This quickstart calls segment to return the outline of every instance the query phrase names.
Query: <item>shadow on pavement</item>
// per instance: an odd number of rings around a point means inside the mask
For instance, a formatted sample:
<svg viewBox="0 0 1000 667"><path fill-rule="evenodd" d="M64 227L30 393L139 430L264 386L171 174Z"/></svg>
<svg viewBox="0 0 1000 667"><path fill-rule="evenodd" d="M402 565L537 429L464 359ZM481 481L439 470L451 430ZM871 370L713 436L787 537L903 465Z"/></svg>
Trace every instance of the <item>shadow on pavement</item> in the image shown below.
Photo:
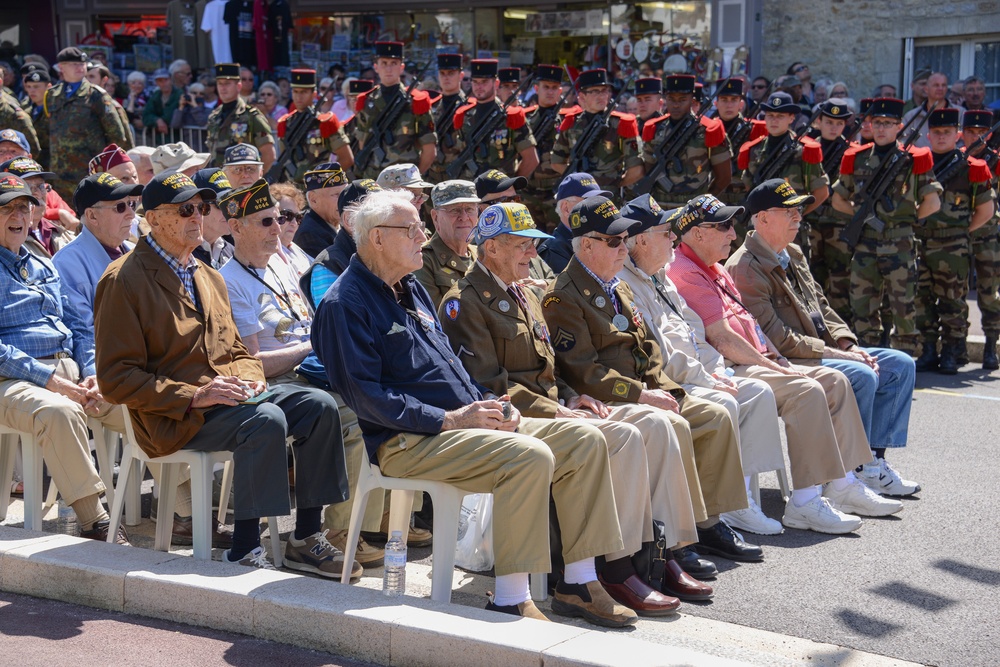
<svg viewBox="0 0 1000 667"><path fill-rule="evenodd" d="M864 614L846 609L843 609L835 614L848 629L858 634L874 638L883 638L901 629L901 625L886 622Z"/></svg>
<svg viewBox="0 0 1000 667"><path fill-rule="evenodd" d="M903 582L898 582L887 583L871 590L875 594L910 605L919 609L935 612L941 611L957 603L957 600L940 595L924 589L917 588Z"/></svg>
<svg viewBox="0 0 1000 667"><path fill-rule="evenodd" d="M933 563L934 567L978 583L981 583L992 586L1000 586L1000 571L983 568L965 564L949 559L944 559Z"/></svg>

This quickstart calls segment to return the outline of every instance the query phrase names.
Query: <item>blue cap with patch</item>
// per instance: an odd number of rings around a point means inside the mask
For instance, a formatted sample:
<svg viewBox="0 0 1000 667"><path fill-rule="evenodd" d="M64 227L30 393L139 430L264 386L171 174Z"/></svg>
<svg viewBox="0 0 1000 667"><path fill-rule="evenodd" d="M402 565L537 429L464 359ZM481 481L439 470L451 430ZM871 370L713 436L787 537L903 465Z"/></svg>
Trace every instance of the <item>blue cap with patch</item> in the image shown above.
<svg viewBox="0 0 1000 667"><path fill-rule="evenodd" d="M529 211L522 203L505 202L487 207L480 216L477 225L470 234L469 241L476 244L481 244L487 240L505 234L534 238L552 238L551 236L537 229Z"/></svg>
<svg viewBox="0 0 1000 667"><path fill-rule="evenodd" d="M556 202L571 197L581 197L586 198L591 196L600 195L606 197L612 197L612 192L602 189L591 174L582 172L577 172L565 176L559 185L556 194Z"/></svg>
<svg viewBox="0 0 1000 667"><path fill-rule="evenodd" d="M244 143L240 143L229 147L225 150L224 166L239 165L263 165L259 151L255 146Z"/></svg>
<svg viewBox="0 0 1000 667"><path fill-rule="evenodd" d="M7 128L7 129L0 130L0 142L11 142L20 146L26 153L30 154L30 145L29 145L25 135L19 131Z"/></svg>

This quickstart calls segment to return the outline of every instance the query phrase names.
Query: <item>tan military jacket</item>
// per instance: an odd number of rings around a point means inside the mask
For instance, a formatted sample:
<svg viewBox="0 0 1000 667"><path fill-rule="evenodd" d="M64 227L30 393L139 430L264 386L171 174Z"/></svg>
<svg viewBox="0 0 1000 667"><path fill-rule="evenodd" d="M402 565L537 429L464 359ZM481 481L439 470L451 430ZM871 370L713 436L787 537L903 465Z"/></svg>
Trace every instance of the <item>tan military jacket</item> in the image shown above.
<svg viewBox="0 0 1000 667"><path fill-rule="evenodd" d="M414 277L425 287L435 304L439 305L444 296L460 279L466 275L475 263L477 256L475 247L469 245L469 257L461 257L449 248L436 233L422 248L423 258L423 267L414 273Z"/></svg>

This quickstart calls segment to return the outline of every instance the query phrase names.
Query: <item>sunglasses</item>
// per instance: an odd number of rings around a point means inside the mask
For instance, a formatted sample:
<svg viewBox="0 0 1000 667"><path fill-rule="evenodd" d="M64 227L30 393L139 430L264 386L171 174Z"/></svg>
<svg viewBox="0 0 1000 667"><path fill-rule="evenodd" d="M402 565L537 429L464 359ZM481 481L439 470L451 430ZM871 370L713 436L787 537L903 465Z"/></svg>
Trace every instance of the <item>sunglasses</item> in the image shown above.
<svg viewBox="0 0 1000 667"><path fill-rule="evenodd" d="M798 73L804 70L809 69L807 65L801 65L793 69L793 73Z"/></svg>
<svg viewBox="0 0 1000 667"><path fill-rule="evenodd" d="M138 206L138 202L134 200L128 201L120 201L113 206L94 206L91 208L106 209L112 210L119 214L124 214L127 209L136 210ZM182 217L188 217L187 215Z"/></svg>
<svg viewBox="0 0 1000 667"><path fill-rule="evenodd" d="M282 216L277 217L269 216L264 218L259 221L260 225L265 228L269 228L277 222L279 225L283 225L285 221L282 218Z"/></svg>
<svg viewBox="0 0 1000 667"><path fill-rule="evenodd" d="M280 215L284 217L286 222L296 221L300 223L304 216L304 213L298 212L298 213L288 210L281 210Z"/></svg>
<svg viewBox="0 0 1000 667"><path fill-rule="evenodd" d="M508 202L511 203L521 203L522 199L520 195L512 195L492 200L486 203L490 205Z"/></svg>
<svg viewBox="0 0 1000 667"><path fill-rule="evenodd" d="M704 227L708 227L716 229L723 232L727 232L734 227L734 220L727 220L727 221L716 223L706 223L699 226Z"/></svg>
<svg viewBox="0 0 1000 667"><path fill-rule="evenodd" d="M417 237L418 233L424 233L425 228L422 222L416 221L406 226L390 225L376 225L375 228L403 229L407 230L407 236L409 239L413 239Z"/></svg>
<svg viewBox="0 0 1000 667"><path fill-rule="evenodd" d="M598 240L603 242L607 244L609 248L614 249L620 247L625 241L625 237L616 236L612 237L586 236L588 238Z"/></svg>
<svg viewBox="0 0 1000 667"><path fill-rule="evenodd" d="M183 218L188 218L193 216L196 209L202 216L206 216L210 214L212 206L210 202L203 202L196 204L188 202L179 205L177 209L178 215Z"/></svg>

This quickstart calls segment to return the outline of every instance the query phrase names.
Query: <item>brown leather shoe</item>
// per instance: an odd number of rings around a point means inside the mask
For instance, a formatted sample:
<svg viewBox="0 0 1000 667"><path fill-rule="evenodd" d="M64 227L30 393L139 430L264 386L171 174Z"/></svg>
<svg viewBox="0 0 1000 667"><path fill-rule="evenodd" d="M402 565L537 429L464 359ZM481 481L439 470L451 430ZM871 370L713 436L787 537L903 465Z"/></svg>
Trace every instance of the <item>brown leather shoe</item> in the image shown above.
<svg viewBox="0 0 1000 667"><path fill-rule="evenodd" d="M424 548L432 545L433 541L433 537L431 531L415 527L411 522L407 536L407 546L413 548ZM386 510L383 515L380 528L380 532L376 533L364 531L361 532L361 537L370 542L384 543L388 541L389 510Z"/></svg>
<svg viewBox="0 0 1000 667"><path fill-rule="evenodd" d="M618 628L637 624L638 616L634 611L623 605L617 604L598 581L592 581L585 584L569 584L561 580L556 587L551 607L554 613L565 616L580 617L596 625Z"/></svg>
<svg viewBox="0 0 1000 667"><path fill-rule="evenodd" d="M712 587L695 579L685 572L677 561L672 558L666 561L663 579L663 593L687 601L705 601L713 598L714 592Z"/></svg>
<svg viewBox="0 0 1000 667"><path fill-rule="evenodd" d="M676 614L681 602L676 598L665 595L646 584L638 575L632 575L622 584L609 583L599 576L599 579L604 588L615 600L636 612L640 616L646 616L655 617Z"/></svg>
<svg viewBox="0 0 1000 667"><path fill-rule="evenodd" d="M181 517L175 514L173 522L171 544L178 546L193 546L193 524L192 517ZM218 548L227 549L232 546L232 534L227 530L223 529L213 516L212 548Z"/></svg>
<svg viewBox="0 0 1000 667"><path fill-rule="evenodd" d="M106 542L109 533L110 523L109 519L96 522L89 531L81 531L80 537ZM128 539L124 526L119 525L115 540L116 544L124 546L132 546Z"/></svg>
<svg viewBox="0 0 1000 667"><path fill-rule="evenodd" d="M492 597L485 607L488 610L526 618L530 618L546 622L552 621L544 615L530 599L516 605L499 606L494 604Z"/></svg>

